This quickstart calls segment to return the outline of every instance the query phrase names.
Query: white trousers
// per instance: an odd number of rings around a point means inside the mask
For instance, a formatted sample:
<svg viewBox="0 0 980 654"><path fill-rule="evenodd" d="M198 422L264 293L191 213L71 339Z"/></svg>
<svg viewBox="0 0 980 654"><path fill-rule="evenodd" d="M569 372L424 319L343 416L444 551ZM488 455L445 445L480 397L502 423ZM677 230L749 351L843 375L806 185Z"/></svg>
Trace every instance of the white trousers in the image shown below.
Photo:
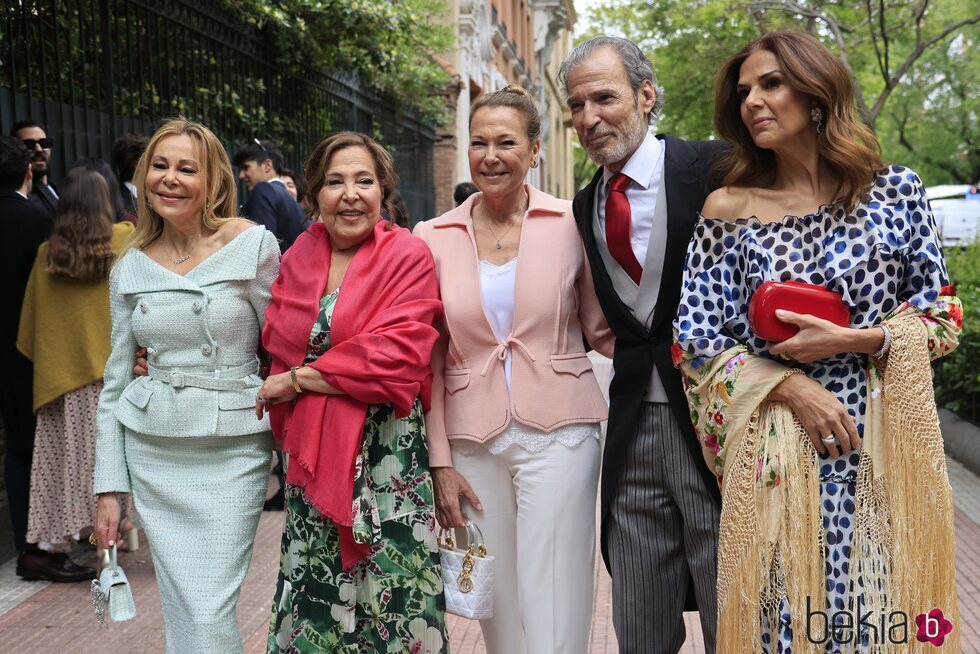
<svg viewBox="0 0 980 654"><path fill-rule="evenodd" d="M590 438L571 448L553 440L543 451L531 454L515 443L496 456L480 443L452 440L454 468L470 482L484 509L477 511L466 503L463 512L481 527L489 553L496 557L494 576L494 617L480 621L488 654L586 654L592 618L594 578L596 492L600 461L600 446L597 438Z"/></svg>

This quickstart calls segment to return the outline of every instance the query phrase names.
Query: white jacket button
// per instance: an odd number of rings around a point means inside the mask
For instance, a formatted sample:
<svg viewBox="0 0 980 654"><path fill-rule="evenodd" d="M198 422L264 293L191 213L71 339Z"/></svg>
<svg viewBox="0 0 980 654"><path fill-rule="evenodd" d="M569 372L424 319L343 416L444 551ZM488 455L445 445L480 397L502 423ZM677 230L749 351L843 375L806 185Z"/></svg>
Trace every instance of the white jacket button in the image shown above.
<svg viewBox="0 0 980 654"><path fill-rule="evenodd" d="M202 309L202 304L198 301L194 301L192 305L192 309L194 313L200 313Z"/></svg>
<svg viewBox="0 0 980 654"><path fill-rule="evenodd" d="M201 349L202 354L206 356L210 356L212 352L212 347L209 345L204 345Z"/></svg>
<svg viewBox="0 0 980 654"><path fill-rule="evenodd" d="M147 314L148 312L148 308L145 302L141 301L139 304L140 309L143 314Z"/></svg>

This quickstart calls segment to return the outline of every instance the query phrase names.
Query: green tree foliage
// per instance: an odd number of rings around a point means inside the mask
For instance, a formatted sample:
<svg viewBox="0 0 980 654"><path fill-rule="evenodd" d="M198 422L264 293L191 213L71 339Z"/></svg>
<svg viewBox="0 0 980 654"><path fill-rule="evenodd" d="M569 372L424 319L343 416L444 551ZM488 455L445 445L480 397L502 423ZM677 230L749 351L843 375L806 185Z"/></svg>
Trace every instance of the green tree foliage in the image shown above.
<svg viewBox="0 0 980 654"><path fill-rule="evenodd" d="M806 30L819 38L835 53L849 71L858 89L858 108L864 120L879 134L886 159L916 168L928 184L973 182L980 179L980 130L977 126L980 62L980 15L974 0L606 0L593 8L590 16L592 27L583 39L600 33L619 34L638 42L652 58L666 92L666 109L660 128L683 137L703 139L711 135L714 74L724 60L748 42L769 30L785 28Z"/></svg>
<svg viewBox="0 0 980 654"><path fill-rule="evenodd" d="M454 36L450 24L445 18L448 13L447 0L223 0L229 7L241 12L247 20L266 32L276 45L281 66L301 72L306 66L352 75L416 109L428 118L444 118L445 104L432 90L445 86L451 80L431 56L451 50Z"/></svg>
<svg viewBox="0 0 980 654"><path fill-rule="evenodd" d="M934 380L938 402L975 424L980 424L980 370L976 364L980 355L980 242L964 248L947 248L945 254L950 278L963 304L963 330L961 334L959 348L936 362L936 373Z"/></svg>

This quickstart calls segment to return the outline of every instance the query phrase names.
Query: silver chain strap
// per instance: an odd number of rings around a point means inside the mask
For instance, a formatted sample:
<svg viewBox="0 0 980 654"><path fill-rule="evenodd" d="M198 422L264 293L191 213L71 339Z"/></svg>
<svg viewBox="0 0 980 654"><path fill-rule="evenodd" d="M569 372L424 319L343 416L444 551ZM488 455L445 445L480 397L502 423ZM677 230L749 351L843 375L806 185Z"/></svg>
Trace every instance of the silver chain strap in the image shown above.
<svg viewBox="0 0 980 654"><path fill-rule="evenodd" d="M106 596L100 584L98 579L93 579L91 583L91 602L94 608L100 627L104 628L108 627L105 622Z"/></svg>

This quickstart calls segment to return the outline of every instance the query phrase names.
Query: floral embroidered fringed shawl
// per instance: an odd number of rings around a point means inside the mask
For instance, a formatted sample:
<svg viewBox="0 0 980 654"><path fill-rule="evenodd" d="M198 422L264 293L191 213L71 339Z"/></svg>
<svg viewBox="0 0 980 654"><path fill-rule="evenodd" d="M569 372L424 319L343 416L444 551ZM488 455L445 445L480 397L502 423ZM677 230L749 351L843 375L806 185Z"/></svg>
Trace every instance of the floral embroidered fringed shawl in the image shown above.
<svg viewBox="0 0 980 654"><path fill-rule="evenodd" d="M762 620L775 632L780 598L786 598L792 616L806 616L806 597L823 598L825 591L823 544L816 453L808 437L785 404L766 401L767 394L787 376L803 372L751 353L741 344L712 357L695 356L674 345L674 360L681 370L695 425L707 463L717 476L723 494L718 567L718 652L761 652ZM958 624L954 562L953 509L931 380L930 361L956 347L962 313L959 301L946 287L931 309L923 312L906 302L885 320L894 337L885 362L867 361L868 404L857 485L855 528L850 567L852 580L860 574L864 582L850 592L863 594L862 605L875 616L901 609L910 617L910 644L897 649L882 644L879 652L916 652L914 615L939 606L954 625ZM945 638L950 651L959 651L958 629ZM794 640L794 648L815 647L801 637Z"/></svg>

